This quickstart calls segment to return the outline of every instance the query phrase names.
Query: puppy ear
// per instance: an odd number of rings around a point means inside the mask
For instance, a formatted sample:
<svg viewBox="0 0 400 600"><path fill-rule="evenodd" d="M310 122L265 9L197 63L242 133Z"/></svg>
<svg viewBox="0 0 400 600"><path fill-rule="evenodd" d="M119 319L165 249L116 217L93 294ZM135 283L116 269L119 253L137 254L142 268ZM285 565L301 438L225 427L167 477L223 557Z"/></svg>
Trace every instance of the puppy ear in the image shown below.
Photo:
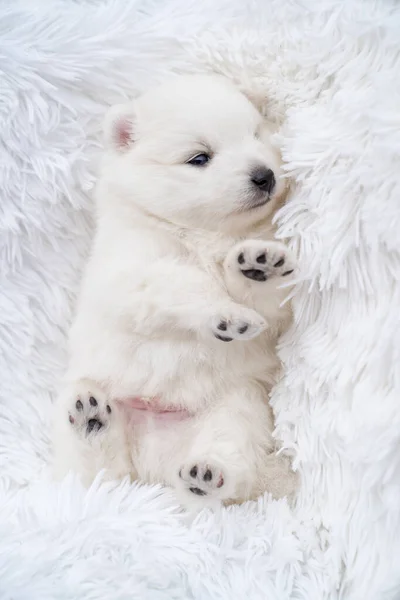
<svg viewBox="0 0 400 600"><path fill-rule="evenodd" d="M134 134L136 117L133 103L128 103L126 104L114 105L109 109L104 122L104 137L106 145L122 151L126 151L131 147L135 140Z"/></svg>
<svg viewBox="0 0 400 600"><path fill-rule="evenodd" d="M259 83L256 79L252 79L242 73L239 79L234 79L234 82L237 86L243 95L245 95L247 98L264 117L266 115L267 107L269 99L266 92L265 84Z"/></svg>
<svg viewBox="0 0 400 600"><path fill-rule="evenodd" d="M265 93L255 89L245 89L241 91L247 98L256 108L262 115L265 115L266 110L267 98Z"/></svg>

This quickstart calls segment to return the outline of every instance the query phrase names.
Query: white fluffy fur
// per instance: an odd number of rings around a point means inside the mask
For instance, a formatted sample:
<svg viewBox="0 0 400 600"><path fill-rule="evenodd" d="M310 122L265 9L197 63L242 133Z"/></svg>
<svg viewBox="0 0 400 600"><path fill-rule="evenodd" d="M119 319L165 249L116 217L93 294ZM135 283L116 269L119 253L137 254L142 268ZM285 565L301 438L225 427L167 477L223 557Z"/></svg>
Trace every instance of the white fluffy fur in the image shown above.
<svg viewBox="0 0 400 600"><path fill-rule="evenodd" d="M105 124L106 151L100 171L97 189L97 229L71 333L69 369L56 409L55 438L56 470L59 475L74 469L90 484L100 469L106 469L110 477L132 476L151 483L160 482L175 487L185 504L207 504L216 500L233 501L254 498L267 489L277 495L291 491L291 477L277 467L272 436L273 425L268 400L279 366L276 351L277 339L290 323L290 304L282 305L287 291L281 287L296 266L288 248L273 239L272 217L285 191L278 152L271 144L271 131L257 109L227 78L199 76L184 76L151 90L130 104L113 107ZM180 420L153 419L151 410L143 421L128 405L131 397L144 398L146 403L189 411L189 416ZM272 176L272 188L262 189L253 180L259 174ZM202 167L188 163L197 155L210 159ZM265 278L265 282L249 278L253 271ZM91 421L95 430L86 430Z"/></svg>
<svg viewBox="0 0 400 600"><path fill-rule="evenodd" d="M134 597L155 600L219 599L336 600L397 600L400 589L400 462L399 229L399 5L391 0L262 0L145 0L49 1L5 0L0 3L1 234L0 343L0 598L18 600L125 599ZM108 106L144 91L172 74L212 70L225 74L250 89L268 115L279 116L279 144L283 150L284 165L295 185L284 211L279 214L280 235L289 238L304 267L293 298L294 324L281 344L284 378L272 396L278 440L294 452L301 482L297 504L291 512L285 502L265 498L213 514L205 511L188 527L169 493L152 486L96 484L87 492L72 478L54 486L47 477L51 407L66 363L66 333L92 235L92 189L101 118Z"/></svg>

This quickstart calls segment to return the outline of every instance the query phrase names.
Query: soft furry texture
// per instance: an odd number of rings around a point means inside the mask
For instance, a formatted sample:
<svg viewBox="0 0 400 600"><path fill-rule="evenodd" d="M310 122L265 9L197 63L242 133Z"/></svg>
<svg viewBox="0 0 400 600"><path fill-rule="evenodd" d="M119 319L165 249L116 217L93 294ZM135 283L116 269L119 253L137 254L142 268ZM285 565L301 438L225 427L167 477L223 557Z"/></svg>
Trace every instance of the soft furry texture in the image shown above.
<svg viewBox="0 0 400 600"><path fill-rule="evenodd" d="M95 2L2 2L0 9L1 79L1 246L0 595L2 599L132 598L169 599L204 598L332 599L373 600L398 598L400 590L400 454L399 366L400 357L399 154L399 8L391 1L288 0L262 1L223 0L144 2L99 0ZM147 88L170 73L217 70L239 81L282 124L280 138L287 171L294 181L294 191L280 217L281 235L289 235L305 269L294 298L295 324L281 345L286 376L273 395L278 435L295 454L302 484L295 510L265 498L256 503L201 516L188 528L168 492L124 484L114 489L95 486L87 493L72 479L54 487L47 479L51 398L65 366L65 334L92 230L90 193L100 120L106 106Z"/></svg>
<svg viewBox="0 0 400 600"><path fill-rule="evenodd" d="M271 128L251 101L227 77L204 75L180 76L154 87L130 103L113 106L105 122L105 146L97 177L95 235L84 275L69 338L69 362L56 405L54 424L55 473L62 477L72 470L90 484L102 468L112 480L130 475L135 480L172 486L185 506L208 506L216 501L233 502L255 499L267 490L279 498L293 491L294 476L276 453L269 396L281 370L276 350L279 338L291 325L291 305L284 302L297 263L286 246L274 240L273 216L282 204L286 190L279 153L273 145Z"/></svg>

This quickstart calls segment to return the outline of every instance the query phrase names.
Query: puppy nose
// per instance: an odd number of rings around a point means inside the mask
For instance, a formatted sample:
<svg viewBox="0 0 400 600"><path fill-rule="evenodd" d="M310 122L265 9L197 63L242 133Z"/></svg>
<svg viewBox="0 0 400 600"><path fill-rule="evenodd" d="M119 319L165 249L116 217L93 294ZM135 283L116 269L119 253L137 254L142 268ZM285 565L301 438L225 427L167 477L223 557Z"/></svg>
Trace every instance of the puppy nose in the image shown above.
<svg viewBox="0 0 400 600"><path fill-rule="evenodd" d="M254 169L250 176L252 183L256 185L260 190L267 192L270 194L273 190L275 186L276 182L274 174L272 170L264 167L259 167Z"/></svg>

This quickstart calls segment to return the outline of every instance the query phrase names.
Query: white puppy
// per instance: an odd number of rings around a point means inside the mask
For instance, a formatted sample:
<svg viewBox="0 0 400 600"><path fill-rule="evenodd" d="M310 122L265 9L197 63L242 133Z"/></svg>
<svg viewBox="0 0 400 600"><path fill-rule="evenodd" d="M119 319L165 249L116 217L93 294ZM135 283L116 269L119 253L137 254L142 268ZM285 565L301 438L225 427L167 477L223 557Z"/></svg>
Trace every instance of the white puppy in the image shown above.
<svg viewBox="0 0 400 600"><path fill-rule="evenodd" d="M174 487L185 504L210 502L215 499L230 502L254 497L267 489L277 496L291 490L292 478L274 454L273 423L267 397L280 367L275 350L277 339L290 323L290 307L281 305L287 291L279 289L296 266L286 246L273 240L272 216L285 190L280 175L280 157L271 145L269 128L253 104L226 79L212 76L183 76L147 93L132 103L112 109L105 125L106 148L97 190L97 230L70 337L70 362L63 391L56 405L55 462L58 476L74 469L88 484L102 468L113 478L128 475L149 482L160 482Z"/></svg>

